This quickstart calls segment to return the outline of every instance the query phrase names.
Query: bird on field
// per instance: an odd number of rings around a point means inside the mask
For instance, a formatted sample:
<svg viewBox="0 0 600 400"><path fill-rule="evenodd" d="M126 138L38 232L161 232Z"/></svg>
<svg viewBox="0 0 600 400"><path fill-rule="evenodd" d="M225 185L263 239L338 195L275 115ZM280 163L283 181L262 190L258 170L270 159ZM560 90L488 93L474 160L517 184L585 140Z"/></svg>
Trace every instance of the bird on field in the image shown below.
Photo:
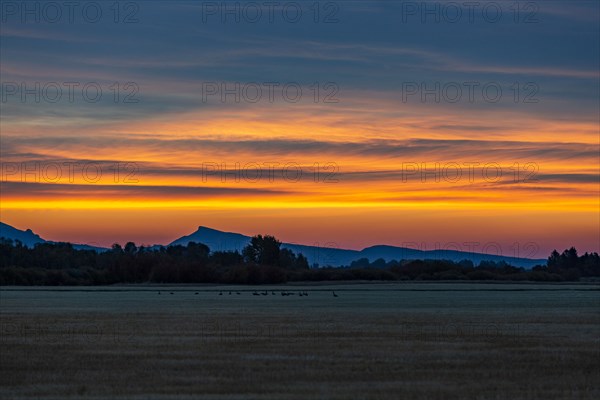
<svg viewBox="0 0 600 400"><path fill-rule="evenodd" d="M196 292L195 291L195 295L198 295L200 293Z"/></svg>
<svg viewBox="0 0 600 400"><path fill-rule="evenodd" d="M170 291L170 295L173 295L175 293L171 292Z"/></svg>
<svg viewBox="0 0 600 400"><path fill-rule="evenodd" d="M333 297L338 297L338 295L334 292L336 291L332 291L333 295Z"/></svg>
<svg viewBox="0 0 600 400"><path fill-rule="evenodd" d="M218 294L221 295L223 294L222 291Z"/></svg>
<svg viewBox="0 0 600 400"><path fill-rule="evenodd" d="M162 292L158 291L158 295L162 294L160 293Z"/></svg>

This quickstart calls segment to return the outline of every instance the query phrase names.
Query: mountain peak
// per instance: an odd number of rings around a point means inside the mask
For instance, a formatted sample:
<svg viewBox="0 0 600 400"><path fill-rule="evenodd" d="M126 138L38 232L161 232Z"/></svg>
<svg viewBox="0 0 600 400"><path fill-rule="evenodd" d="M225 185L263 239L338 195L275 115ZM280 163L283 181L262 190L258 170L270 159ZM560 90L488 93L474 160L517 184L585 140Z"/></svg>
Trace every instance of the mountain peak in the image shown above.
<svg viewBox="0 0 600 400"><path fill-rule="evenodd" d="M208 245L211 250L225 250L230 248L233 249L240 250L248 244L250 238L242 234L222 231L204 226L200 225L196 231L186 236L180 238L169 244L170 245L183 245L185 246L190 242L202 243Z"/></svg>
<svg viewBox="0 0 600 400"><path fill-rule="evenodd" d="M26 246L31 247L38 243L42 243L47 242L36 234L30 229L20 230L14 227L4 223L0 223L0 236L14 241L18 240Z"/></svg>
<svg viewBox="0 0 600 400"><path fill-rule="evenodd" d="M220 230L200 225L202 226L199 226L196 232L192 233L192 235L194 235L200 233L208 234L223 235L233 235L246 237L248 237L244 235L239 233Z"/></svg>

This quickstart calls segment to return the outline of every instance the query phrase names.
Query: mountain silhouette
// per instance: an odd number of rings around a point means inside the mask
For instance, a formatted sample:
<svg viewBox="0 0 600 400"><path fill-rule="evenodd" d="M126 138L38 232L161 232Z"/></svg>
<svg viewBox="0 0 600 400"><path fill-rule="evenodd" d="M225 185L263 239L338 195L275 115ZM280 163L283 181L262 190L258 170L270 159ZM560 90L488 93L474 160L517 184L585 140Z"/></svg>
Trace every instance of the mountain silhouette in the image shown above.
<svg viewBox="0 0 600 400"><path fill-rule="evenodd" d="M24 245L28 247L32 247L38 243L46 243L47 241L43 239L38 235L34 233L30 228L24 231L13 227L7 224L0 222L0 236L15 241L20 241Z"/></svg>
<svg viewBox="0 0 600 400"><path fill-rule="evenodd" d="M341 249L333 246L313 246L288 243L282 243L282 247L304 255L311 266L317 264L321 266L338 266L349 265L354 261L365 258L372 262L380 258L386 261L417 259L441 259L454 261L471 260L476 266L482 261L505 262L518 267L530 268L537 265L546 263L546 259L533 259L451 250L419 250L403 247L384 245L379 245L368 247L362 250ZM250 242L251 237L239 233L225 232L201 226L194 233L181 237L168 245L186 245L190 242L205 243L212 251L241 251Z"/></svg>
<svg viewBox="0 0 600 400"><path fill-rule="evenodd" d="M464 260L471 260L476 266L482 261L505 262L514 266L528 268L546 263L546 259L533 259L451 250L431 250L427 251L387 245L379 245L368 247L362 250L342 249L327 245L317 246L304 245L289 243L282 243L282 247L304 255L311 266L349 266L354 260L367 259L371 262L381 258L386 261L399 260L423 260L427 259L448 260L456 262ZM241 253L243 249L250 241L252 237L238 233L221 231L206 227L200 226L196 231L171 242L167 246L181 245L186 246L191 242L202 243L208 246L211 251L237 251ZM38 243L57 243L42 238L29 229L24 231L0 222L0 237L21 241L25 246L32 247ZM105 251L109 249L81 244L74 244L73 248L85 250ZM149 249L157 249L165 246L155 245Z"/></svg>
<svg viewBox="0 0 600 400"><path fill-rule="evenodd" d="M55 244L60 242L49 241L42 238L38 235L34 233L31 229L21 230L7 224L0 222L0 238L9 239L14 242L19 241L26 247L33 247L39 243ZM74 249L85 250L105 251L109 249L83 244L72 244Z"/></svg>
<svg viewBox="0 0 600 400"><path fill-rule="evenodd" d="M237 250L241 253L243 249L250 241L250 237L238 233L224 232L206 227L200 226L197 231L189 235L180 238L168 244L168 246L179 245L186 246L190 242L202 243L206 245L213 251L233 251Z"/></svg>

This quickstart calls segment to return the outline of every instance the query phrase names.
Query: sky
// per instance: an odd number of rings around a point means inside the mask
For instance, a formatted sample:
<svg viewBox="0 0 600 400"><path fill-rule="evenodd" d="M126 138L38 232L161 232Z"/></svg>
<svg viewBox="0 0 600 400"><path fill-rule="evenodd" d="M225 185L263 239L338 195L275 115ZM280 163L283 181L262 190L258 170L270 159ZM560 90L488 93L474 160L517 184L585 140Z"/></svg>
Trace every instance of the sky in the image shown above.
<svg viewBox="0 0 600 400"><path fill-rule="evenodd" d="M545 259L551 250L576 246L581 251L600 251L600 4L596 1L491 1L470 2L422 1L310 1L192 1L2 2L0 21L0 157L0 220L21 229L30 228L47 239L106 246L131 240L139 244L168 243L203 226L247 234L272 234L286 242L357 249L380 243L426 250L445 248Z"/></svg>

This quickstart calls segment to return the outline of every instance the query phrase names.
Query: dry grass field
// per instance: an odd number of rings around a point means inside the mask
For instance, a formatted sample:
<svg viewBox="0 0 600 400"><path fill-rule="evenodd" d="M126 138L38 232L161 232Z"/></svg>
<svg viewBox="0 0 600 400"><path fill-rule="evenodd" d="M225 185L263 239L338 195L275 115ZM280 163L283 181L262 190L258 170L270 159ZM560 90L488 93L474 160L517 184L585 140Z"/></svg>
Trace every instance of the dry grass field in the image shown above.
<svg viewBox="0 0 600 400"><path fill-rule="evenodd" d="M149 286L85 288L27 288L5 287L0 289L0 399L429 399L600 399L600 285L436 283L397 283L393 284L357 284L262 287L188 286L167 287ZM282 297L281 290L295 293Z"/></svg>

